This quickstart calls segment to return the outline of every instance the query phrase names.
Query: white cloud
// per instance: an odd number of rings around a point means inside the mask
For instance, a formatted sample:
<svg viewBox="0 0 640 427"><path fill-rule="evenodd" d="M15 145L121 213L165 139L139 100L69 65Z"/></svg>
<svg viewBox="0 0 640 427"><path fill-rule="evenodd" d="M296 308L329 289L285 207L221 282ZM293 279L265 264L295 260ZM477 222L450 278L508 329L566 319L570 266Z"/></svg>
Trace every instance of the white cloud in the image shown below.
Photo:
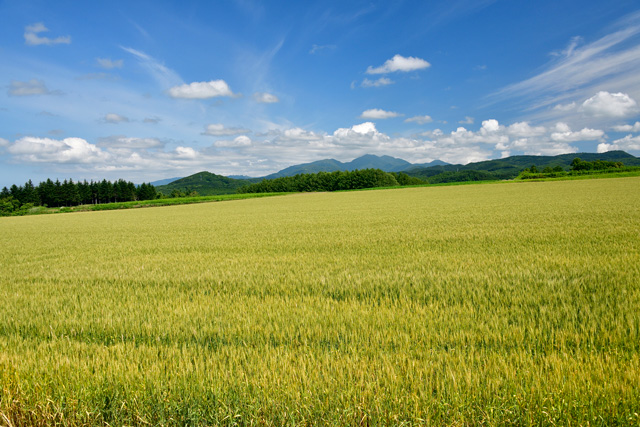
<svg viewBox="0 0 640 427"><path fill-rule="evenodd" d="M113 113L109 113L104 116L103 120L105 123L116 124L124 122L129 122L129 118Z"/></svg>
<svg viewBox="0 0 640 427"><path fill-rule="evenodd" d="M9 146L8 151L22 161L38 163L87 163L102 162L108 159L110 156L95 145L89 143L85 140L80 138L66 138L62 140L57 140L48 138L28 137L22 137Z"/></svg>
<svg viewBox="0 0 640 427"><path fill-rule="evenodd" d="M458 122L461 124L472 124L474 123L474 119L473 117L465 116L465 119Z"/></svg>
<svg viewBox="0 0 640 427"><path fill-rule="evenodd" d="M191 148L193 147L187 147L179 146L175 148L175 153L178 158L185 159L193 159L197 158L198 154L195 149Z"/></svg>
<svg viewBox="0 0 640 427"><path fill-rule="evenodd" d="M490 119L482 122L482 125L481 132L486 133L492 132L496 132L500 130L500 126L498 121L494 119Z"/></svg>
<svg viewBox="0 0 640 427"><path fill-rule="evenodd" d="M47 37L41 37L37 34L50 31L45 27L43 23L35 23L25 27L24 39L25 37L25 44L34 46L37 45L71 44L71 36L61 36L54 39L51 39Z"/></svg>
<svg viewBox="0 0 640 427"><path fill-rule="evenodd" d="M282 134L282 138L287 140L310 141L316 141L322 139L323 135L295 127L297 128L286 129Z"/></svg>
<svg viewBox="0 0 640 427"><path fill-rule="evenodd" d="M7 146L9 145L9 141L5 139L1 138L0 139L0 147Z"/></svg>
<svg viewBox="0 0 640 427"><path fill-rule="evenodd" d="M140 138L120 136L110 136L112 137L100 138L96 146L104 148L118 148L139 149L160 148L165 146L165 143L155 138Z"/></svg>
<svg viewBox="0 0 640 427"><path fill-rule="evenodd" d="M597 148L597 152L600 153L616 150L633 151L640 151L640 136L635 137L628 135L623 138L614 141L610 144L604 143L599 144Z"/></svg>
<svg viewBox="0 0 640 427"><path fill-rule="evenodd" d="M613 126L613 129L618 132L640 132L640 122L636 121L634 125L628 125L630 124L615 126Z"/></svg>
<svg viewBox="0 0 640 427"><path fill-rule="evenodd" d="M203 135L216 136L229 136L245 134L252 132L248 129L236 127L227 128L222 124L210 124L206 126L205 133L204 131Z"/></svg>
<svg viewBox="0 0 640 427"><path fill-rule="evenodd" d="M640 95L640 80L637 76L640 68L640 46L637 42L637 38L640 33L640 12L633 12L617 22L614 31L590 43L580 44L573 38L568 48L549 62L542 72L526 80L505 87L491 96L496 101L515 99L530 110L544 109L538 112L539 116L555 119L560 115L564 115L573 108L572 103L566 104L567 99L585 99L600 91L610 91L614 88L636 97ZM556 109L546 107L561 105Z"/></svg>
<svg viewBox="0 0 640 427"><path fill-rule="evenodd" d="M422 116L415 116L405 119L404 122L411 123L409 122L414 122L421 125L424 124L432 122L433 120L429 115L426 115Z"/></svg>
<svg viewBox="0 0 640 427"><path fill-rule="evenodd" d="M259 103L275 103L279 102L279 98L273 94L261 92L255 92L253 96L255 101Z"/></svg>
<svg viewBox="0 0 640 427"><path fill-rule="evenodd" d="M393 84L394 83L391 79L384 77L382 77L376 80L371 80L366 78L362 81L361 86L364 87L379 87Z"/></svg>
<svg viewBox="0 0 640 427"><path fill-rule="evenodd" d="M581 110L589 114L596 116L600 116L615 117L619 118L628 116L637 112L638 110L636 101L628 95L624 93L610 93L605 91L601 91L585 101L582 105Z"/></svg>
<svg viewBox="0 0 640 427"><path fill-rule="evenodd" d="M208 82L194 82L173 87L169 89L169 95L174 98L193 99L205 99L223 96L234 96L234 95L227 83L223 80L213 80Z"/></svg>
<svg viewBox="0 0 640 427"><path fill-rule="evenodd" d="M555 132L551 134L551 138L553 141L564 142L590 141L594 140L598 140L604 136L604 131L595 129L583 128L582 130L575 132L570 131L570 130L562 132Z"/></svg>
<svg viewBox="0 0 640 427"><path fill-rule="evenodd" d="M520 138L525 137L534 137L544 135L547 129L543 126L532 126L527 122L517 122L507 127L507 133L512 136Z"/></svg>
<svg viewBox="0 0 640 427"><path fill-rule="evenodd" d="M99 66L105 69L107 69L122 68L123 64L123 60L122 59L118 60L112 60L108 58L97 58L96 60Z"/></svg>
<svg viewBox="0 0 640 427"><path fill-rule="evenodd" d="M381 110L383 109L370 109L364 111L360 116L361 118L366 119L385 119L397 117L401 116L402 114L396 112Z"/></svg>
<svg viewBox="0 0 640 427"><path fill-rule="evenodd" d="M553 107L553 110L558 111L564 112L568 111L572 111L576 109L577 105L574 101L570 103L566 104L558 104Z"/></svg>
<svg viewBox="0 0 640 427"><path fill-rule="evenodd" d="M229 148L246 147L251 146L252 142L250 138L244 135L240 135L232 140L231 141L221 140L214 142L213 146L224 148Z"/></svg>
<svg viewBox="0 0 640 427"><path fill-rule="evenodd" d="M50 91L42 80L32 79L25 82L12 80L8 90L8 95L13 96L23 96L46 95L55 94L56 92Z"/></svg>
<svg viewBox="0 0 640 427"><path fill-rule="evenodd" d="M397 54L393 58L386 61L382 66L376 67L369 66L366 71L367 74L384 74L401 71L402 72L406 72L428 68L431 64L423 59L414 57L404 57Z"/></svg>

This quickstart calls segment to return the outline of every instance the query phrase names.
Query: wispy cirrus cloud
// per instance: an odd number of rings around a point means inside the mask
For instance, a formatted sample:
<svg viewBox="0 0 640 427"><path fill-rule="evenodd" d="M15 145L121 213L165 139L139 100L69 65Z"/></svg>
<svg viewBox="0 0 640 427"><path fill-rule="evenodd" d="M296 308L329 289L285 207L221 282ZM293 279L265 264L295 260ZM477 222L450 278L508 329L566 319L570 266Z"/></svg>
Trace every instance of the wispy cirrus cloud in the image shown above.
<svg viewBox="0 0 640 427"><path fill-rule="evenodd" d="M184 83L180 76L174 71L167 67L159 61L144 52L132 48L120 46L122 49L135 57L142 68L148 72L161 88L166 89L180 85Z"/></svg>
<svg viewBox="0 0 640 427"><path fill-rule="evenodd" d="M488 97L491 103L509 100L514 100L529 111L544 110L539 117L551 119L576 113L576 101L581 103L599 93L605 91L611 94L623 93L628 96L637 98L640 94L640 80L637 76L640 68L640 12L636 12L620 20L610 33L594 41L585 44L581 37L572 37L566 49L553 53L554 59L539 73L527 79L507 86Z"/></svg>

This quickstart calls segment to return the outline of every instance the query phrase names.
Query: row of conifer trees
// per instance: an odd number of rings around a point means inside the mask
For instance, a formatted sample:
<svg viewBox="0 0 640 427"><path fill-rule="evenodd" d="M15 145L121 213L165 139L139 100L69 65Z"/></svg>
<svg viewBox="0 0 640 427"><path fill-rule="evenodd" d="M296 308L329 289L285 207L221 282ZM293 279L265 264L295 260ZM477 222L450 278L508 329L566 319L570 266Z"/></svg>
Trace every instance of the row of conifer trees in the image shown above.
<svg viewBox="0 0 640 427"><path fill-rule="evenodd" d="M35 206L46 206L51 207L74 206L84 204L93 204L156 199L158 194L154 186L150 184L144 183L139 186L121 179L113 182L105 180L94 182L81 181L75 182L71 179L65 179L62 183L58 180L54 181L48 179L35 186L31 180L21 186L13 185L9 188L4 187L0 193L0 199L17 201L20 206L28 204Z"/></svg>

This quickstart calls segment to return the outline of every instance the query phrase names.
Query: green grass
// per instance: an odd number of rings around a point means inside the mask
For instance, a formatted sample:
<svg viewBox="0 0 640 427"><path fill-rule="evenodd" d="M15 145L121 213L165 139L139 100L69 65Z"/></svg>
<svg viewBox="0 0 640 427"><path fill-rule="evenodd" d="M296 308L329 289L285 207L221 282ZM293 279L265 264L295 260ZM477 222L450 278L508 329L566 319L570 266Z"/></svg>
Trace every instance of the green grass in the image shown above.
<svg viewBox="0 0 640 427"><path fill-rule="evenodd" d="M257 194L230 194L206 196L171 198L164 198L151 200L137 201L119 202L89 205L82 205L70 207L61 207L49 208L41 206L36 206L29 210L28 215L33 215L57 213L83 212L113 210L143 208L148 207L169 206L200 203L224 201L266 197L283 195L287 193L259 193Z"/></svg>
<svg viewBox="0 0 640 427"><path fill-rule="evenodd" d="M0 218L0 424L9 425L408 425L639 425L640 402L640 177L472 186L438 186L379 191L306 194L148 209Z"/></svg>

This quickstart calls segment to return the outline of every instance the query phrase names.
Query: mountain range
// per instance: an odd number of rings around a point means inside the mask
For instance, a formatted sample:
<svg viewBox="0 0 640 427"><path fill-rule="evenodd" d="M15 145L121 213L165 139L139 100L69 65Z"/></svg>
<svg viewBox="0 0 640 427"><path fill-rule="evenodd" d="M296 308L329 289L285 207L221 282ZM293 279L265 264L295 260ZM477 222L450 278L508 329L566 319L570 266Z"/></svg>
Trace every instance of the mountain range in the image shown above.
<svg viewBox="0 0 640 427"><path fill-rule="evenodd" d="M303 173L333 172L336 171L350 171L369 168L376 169L380 169L386 172L398 172L415 167L426 167L448 165L448 163L438 160L429 163L413 164L405 160L389 156L379 156L367 154L345 163L334 159L327 159L291 166L280 171L263 177L257 178L241 175L231 175L226 178L241 180L249 180L256 182L255 180L270 179L287 176L292 176ZM185 178L177 177L150 182L155 186L164 186Z"/></svg>
<svg viewBox="0 0 640 427"><path fill-rule="evenodd" d="M382 170L386 172L402 172L426 181L443 174L450 176L460 175L459 180L469 180L471 176L482 176L482 179L513 179L524 169L534 165L541 170L546 167L560 166L568 170L574 158L578 157L585 161L604 160L621 162L628 166L640 166L640 159L623 151L611 151L604 153L576 153L553 156L545 156L523 155L471 163L465 165L451 164L438 160L422 164L413 164L402 159L388 156L365 155L346 163L333 159L327 159L288 167L276 173L258 178L239 176L227 177L204 171L187 177L156 181L151 183L162 193L169 194L175 190L186 192L196 191L201 195L228 194L235 193L237 188L266 179L271 179L300 174L341 171L350 171L369 168ZM470 175L470 170L475 173Z"/></svg>

